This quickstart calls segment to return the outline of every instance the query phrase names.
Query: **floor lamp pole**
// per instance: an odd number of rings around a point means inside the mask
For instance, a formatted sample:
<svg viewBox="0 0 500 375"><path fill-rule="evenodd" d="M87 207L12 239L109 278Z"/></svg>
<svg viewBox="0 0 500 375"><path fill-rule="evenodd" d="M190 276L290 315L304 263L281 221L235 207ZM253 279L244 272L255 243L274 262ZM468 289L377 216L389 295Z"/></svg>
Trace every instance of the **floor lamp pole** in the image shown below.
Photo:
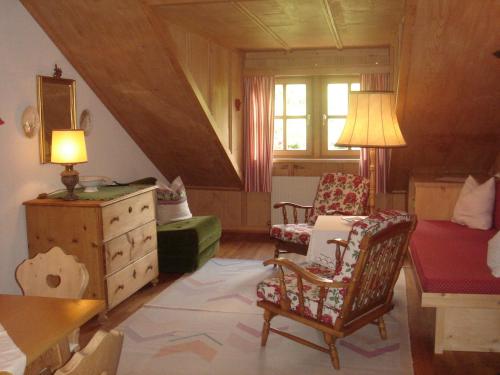
<svg viewBox="0 0 500 375"><path fill-rule="evenodd" d="M375 212L376 185L376 170L375 166L376 160L376 155L375 148L371 147L369 150L369 213L372 214Z"/></svg>

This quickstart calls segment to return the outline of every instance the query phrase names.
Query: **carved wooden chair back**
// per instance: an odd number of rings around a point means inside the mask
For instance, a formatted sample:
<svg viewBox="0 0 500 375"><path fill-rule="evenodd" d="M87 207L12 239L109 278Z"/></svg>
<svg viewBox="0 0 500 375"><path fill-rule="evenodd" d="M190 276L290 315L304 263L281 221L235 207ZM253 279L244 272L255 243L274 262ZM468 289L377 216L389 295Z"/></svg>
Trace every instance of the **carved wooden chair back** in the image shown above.
<svg viewBox="0 0 500 375"><path fill-rule="evenodd" d="M74 354L72 358L61 368L55 372L55 375L115 375L117 371L123 343L123 333L114 330L109 332L99 330L93 337L84 349Z"/></svg>
<svg viewBox="0 0 500 375"><path fill-rule="evenodd" d="M89 274L84 264L79 262L73 255L68 255L59 247L54 247L45 253L38 253L34 258L24 260L16 269L16 278L23 291L24 295L35 296L78 299L82 297L87 287L89 279Z"/></svg>
<svg viewBox="0 0 500 375"><path fill-rule="evenodd" d="M382 309L392 309L393 290L399 276L408 247L408 242L416 224L415 218L408 215L406 218L397 222L386 221L380 217L380 226L372 226L369 231L365 232L359 245L359 257L351 275L351 281L341 311L335 323L335 329L342 330L350 328L354 321L368 312L373 312ZM354 229L350 236L356 236L356 229ZM360 226L364 225L360 221Z"/></svg>
<svg viewBox="0 0 500 375"><path fill-rule="evenodd" d="M15 275L24 295L31 296L62 298L81 299L88 285L89 279L89 274L87 269L83 263L78 262L75 256L66 254L60 247L54 247L45 253L38 253L35 257L25 260L17 267ZM79 350L79 328L68 335L68 339L71 351Z"/></svg>

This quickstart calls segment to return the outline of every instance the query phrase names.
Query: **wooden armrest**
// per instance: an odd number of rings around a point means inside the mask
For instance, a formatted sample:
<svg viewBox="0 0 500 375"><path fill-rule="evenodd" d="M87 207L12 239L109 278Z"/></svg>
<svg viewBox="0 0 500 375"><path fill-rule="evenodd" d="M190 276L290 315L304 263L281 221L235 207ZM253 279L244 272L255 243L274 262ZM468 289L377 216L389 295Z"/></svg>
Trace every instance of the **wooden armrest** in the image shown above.
<svg viewBox="0 0 500 375"><path fill-rule="evenodd" d="M263 264L266 266L271 264L285 267L293 271L299 275L304 279L315 285L328 288L345 288L349 286L349 283L340 282L334 281L324 277L318 276L307 270L299 266L293 262L284 258L268 259Z"/></svg>
<svg viewBox="0 0 500 375"><path fill-rule="evenodd" d="M278 202L273 205L273 208L278 209L276 208L281 208L285 206L289 206L297 208L306 209L312 209L312 206L299 205L299 204L288 202Z"/></svg>
<svg viewBox="0 0 500 375"><path fill-rule="evenodd" d="M338 238L336 239L327 240L327 244L334 244L339 245L343 247L347 247L349 241Z"/></svg>

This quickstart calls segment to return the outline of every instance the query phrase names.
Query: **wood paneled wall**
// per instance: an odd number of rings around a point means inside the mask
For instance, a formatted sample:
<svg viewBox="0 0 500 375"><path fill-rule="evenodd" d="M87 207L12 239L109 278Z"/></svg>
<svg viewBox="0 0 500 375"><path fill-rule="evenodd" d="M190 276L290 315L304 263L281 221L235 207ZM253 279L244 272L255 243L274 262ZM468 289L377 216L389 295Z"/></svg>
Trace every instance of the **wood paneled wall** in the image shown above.
<svg viewBox="0 0 500 375"><path fill-rule="evenodd" d="M242 128L242 110L237 111L234 104L236 99L243 101L242 73L243 65L243 54L236 50L230 50L204 37L181 28L173 24L166 24L177 48L177 54L179 61L192 76L197 89L200 93L205 104L209 109L216 125L217 131L225 147L230 150L231 154L239 166L243 169Z"/></svg>
<svg viewBox="0 0 500 375"><path fill-rule="evenodd" d="M271 221L271 193L249 193L242 191L188 189L188 202L193 215L216 215L221 219L223 230L227 231L268 233ZM281 160L275 162L273 166L273 176L319 176L326 172L358 173L358 160L333 161L321 160ZM392 193L378 194L376 206L380 208L392 208L406 210L407 191L397 191Z"/></svg>
<svg viewBox="0 0 500 375"><path fill-rule="evenodd" d="M497 107L500 102L500 78L499 59L492 54L499 49L500 31L498 24L500 17L500 2L496 0L468 1L457 0L407 0L401 46L397 112L402 131L408 144L407 148L393 150L392 161L391 186L396 189L407 187L409 174L455 175L488 173L500 148L500 112Z"/></svg>

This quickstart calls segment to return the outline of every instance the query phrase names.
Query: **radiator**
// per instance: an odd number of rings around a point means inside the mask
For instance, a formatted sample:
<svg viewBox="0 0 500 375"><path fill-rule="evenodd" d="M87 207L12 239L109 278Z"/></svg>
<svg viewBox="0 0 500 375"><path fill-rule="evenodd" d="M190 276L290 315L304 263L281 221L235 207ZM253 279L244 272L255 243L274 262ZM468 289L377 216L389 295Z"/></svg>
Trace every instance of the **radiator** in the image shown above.
<svg viewBox="0 0 500 375"><path fill-rule="evenodd" d="M271 221L273 225L278 224L283 222L282 212L281 209L273 209L272 206L278 202L291 202L306 205L312 205L313 201L315 197L319 180L319 176L311 177L287 176L274 176L272 179L271 206ZM303 222L303 210L299 210L299 220ZM293 220L292 212L289 208L288 215L289 221Z"/></svg>

